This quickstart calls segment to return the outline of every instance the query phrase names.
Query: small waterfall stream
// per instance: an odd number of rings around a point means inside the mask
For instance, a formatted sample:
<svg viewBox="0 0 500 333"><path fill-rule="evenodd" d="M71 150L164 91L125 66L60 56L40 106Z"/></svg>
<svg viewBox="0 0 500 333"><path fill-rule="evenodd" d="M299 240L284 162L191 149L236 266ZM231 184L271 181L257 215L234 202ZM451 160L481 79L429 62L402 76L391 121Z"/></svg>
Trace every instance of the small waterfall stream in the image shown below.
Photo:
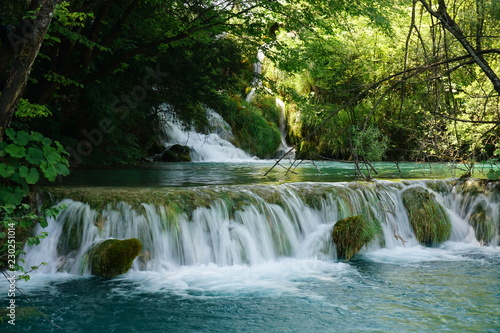
<svg viewBox="0 0 500 333"><path fill-rule="evenodd" d="M68 206L48 227L49 237L36 247L27 249L26 261L28 266L48 262L48 266L40 268L41 272L52 273L63 271L78 274L89 274L86 252L93 244L108 238L138 238L143 245L143 250L134 262L133 269L137 271L160 271L182 266L209 264L224 266L245 264L252 265L275 261L281 258L312 258L324 260L336 260L336 249L331 240L331 232L336 221L349 216L362 215L381 222L384 237L367 245L362 252L383 248L391 249L402 247L410 248L418 244L400 195L409 188L419 187L429 191L438 203L444 207L452 223L450 241L480 245L471 222L480 215L486 223L479 228L488 229L486 243L499 245L500 197L497 190L478 191L472 187L452 186L451 181L430 181L359 183L297 183L274 186L257 185L153 190L137 190L134 199L120 198L109 192L109 201L98 202L93 192L99 189L89 189L86 198L68 198L61 201Z"/></svg>
<svg viewBox="0 0 500 333"><path fill-rule="evenodd" d="M255 159L240 148L235 147L230 141L232 140L232 133L230 125L218 114L213 110L207 108L207 117L210 126L210 130L208 134L198 133L193 129L187 128L178 121L174 119L166 119L165 124L168 140L164 145L168 148L176 144L187 146L191 149L190 155L193 162L232 162L251 161Z"/></svg>

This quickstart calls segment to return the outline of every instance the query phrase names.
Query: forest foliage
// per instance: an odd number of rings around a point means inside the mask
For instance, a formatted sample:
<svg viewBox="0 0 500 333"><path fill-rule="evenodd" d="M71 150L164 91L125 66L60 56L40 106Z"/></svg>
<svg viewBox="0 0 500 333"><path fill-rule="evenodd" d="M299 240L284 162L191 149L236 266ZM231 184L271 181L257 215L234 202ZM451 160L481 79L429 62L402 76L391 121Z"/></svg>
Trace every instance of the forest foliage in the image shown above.
<svg viewBox="0 0 500 333"><path fill-rule="evenodd" d="M60 142L69 154L70 166L133 164L154 153L161 141L164 115L166 111L201 131L207 126L206 107L213 108L233 126L237 145L262 158L269 158L279 143L279 111L268 102L277 97L285 101L288 137L302 158L351 160L368 163L376 160L459 161L498 161L499 90L495 77L500 71L500 2L496 0L479 0L460 2L440 0L315 1L161 0L73 0L58 2L49 28L10 126L27 133L35 131ZM1 2L0 89L5 89L19 47L43 0ZM255 75L253 68L259 48L265 55L257 98L252 102L245 101ZM34 107L37 117L27 116Z"/></svg>

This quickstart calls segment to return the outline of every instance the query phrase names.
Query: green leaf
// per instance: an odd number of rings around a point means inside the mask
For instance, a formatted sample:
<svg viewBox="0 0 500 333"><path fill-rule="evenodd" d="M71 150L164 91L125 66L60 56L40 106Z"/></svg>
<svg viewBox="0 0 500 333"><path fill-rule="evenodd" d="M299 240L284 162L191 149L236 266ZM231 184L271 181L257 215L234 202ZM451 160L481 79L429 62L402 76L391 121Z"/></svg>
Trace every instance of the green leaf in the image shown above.
<svg viewBox="0 0 500 333"><path fill-rule="evenodd" d="M66 150L58 141L54 141L55 146L56 145L58 152L62 155L69 155L69 154Z"/></svg>
<svg viewBox="0 0 500 333"><path fill-rule="evenodd" d="M41 133L32 131L31 134L31 140L37 142L43 142L41 141L45 138L44 137Z"/></svg>
<svg viewBox="0 0 500 333"><path fill-rule="evenodd" d="M11 205L2 205L4 206L0 206L5 213L9 215L12 215L15 210L15 206ZM3 188L2 190L4 190Z"/></svg>
<svg viewBox="0 0 500 333"><path fill-rule="evenodd" d="M70 172L67 166L63 164L59 163L55 165L55 166L57 173L61 175L66 176L70 174Z"/></svg>
<svg viewBox="0 0 500 333"><path fill-rule="evenodd" d="M61 156L60 155L55 148L54 148L50 146L44 146L43 149L43 151L48 163L53 164L57 163L58 162L61 160Z"/></svg>
<svg viewBox="0 0 500 333"><path fill-rule="evenodd" d="M8 128L5 132L6 135L12 140L14 140L16 137L16 133L12 128Z"/></svg>
<svg viewBox="0 0 500 333"><path fill-rule="evenodd" d="M32 168L28 169L26 166L22 166L19 170L20 176L24 178L28 184L34 184L39 181L39 176L40 176L38 171L36 168Z"/></svg>
<svg viewBox="0 0 500 333"><path fill-rule="evenodd" d="M17 133L17 137L14 139L13 140L14 143L22 146L26 146L28 144L29 140L30 137L28 133L24 131L20 131Z"/></svg>
<svg viewBox="0 0 500 333"><path fill-rule="evenodd" d="M11 155L13 157L21 158L25 156L26 154L26 152L25 147L17 145L18 144L9 144L5 149L5 151Z"/></svg>
<svg viewBox="0 0 500 333"><path fill-rule="evenodd" d="M4 232L0 232L0 239L3 238L5 238L6 234Z"/></svg>
<svg viewBox="0 0 500 333"><path fill-rule="evenodd" d="M42 218L39 222L39 223L42 228L46 228L48 226L48 222L46 218Z"/></svg>
<svg viewBox="0 0 500 333"><path fill-rule="evenodd" d="M48 138L44 137L43 137L41 141L44 146L50 146L52 144L52 140Z"/></svg>
<svg viewBox="0 0 500 333"><path fill-rule="evenodd" d="M13 188L9 187L10 190L4 191L3 189L0 193L0 204L7 204L14 205L16 206L20 204L25 195L29 194L27 193L29 192L25 191L20 187Z"/></svg>
<svg viewBox="0 0 500 333"><path fill-rule="evenodd" d="M12 165L8 165L4 163L0 163L0 176L6 178L7 178L13 175L15 171L15 169Z"/></svg>
<svg viewBox="0 0 500 333"><path fill-rule="evenodd" d="M0 142L0 157L6 156L5 155L5 148L7 147L7 143L5 141L1 141L3 142Z"/></svg>
<svg viewBox="0 0 500 333"><path fill-rule="evenodd" d="M26 157L26 159L29 163L33 164L38 165L45 159L44 154L42 150L38 148L30 147L28 150Z"/></svg>
<svg viewBox="0 0 500 333"><path fill-rule="evenodd" d="M42 171L45 177L50 181L54 181L56 178L58 174L56 169L54 165L52 164L47 164L46 162L42 162L41 165Z"/></svg>
<svg viewBox="0 0 500 333"><path fill-rule="evenodd" d="M499 178L500 178L500 170L496 170L490 169L486 176L486 177L491 180L495 180Z"/></svg>

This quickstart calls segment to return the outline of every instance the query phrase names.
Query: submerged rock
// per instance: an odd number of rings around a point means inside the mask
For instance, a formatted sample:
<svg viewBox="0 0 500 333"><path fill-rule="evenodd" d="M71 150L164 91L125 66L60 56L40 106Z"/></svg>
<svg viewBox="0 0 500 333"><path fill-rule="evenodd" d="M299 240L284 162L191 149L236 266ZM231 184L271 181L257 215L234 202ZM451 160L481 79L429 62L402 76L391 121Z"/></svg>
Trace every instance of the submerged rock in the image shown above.
<svg viewBox="0 0 500 333"><path fill-rule="evenodd" d="M104 241L92 247L88 254L90 262L92 275L108 278L114 277L118 275L126 273L130 268L134 259L139 255L142 245L138 239L133 238L125 240L109 239Z"/></svg>
<svg viewBox="0 0 500 333"><path fill-rule="evenodd" d="M0 324L6 324L14 318L15 318L15 321L26 321L35 319L38 317L43 316L43 314L40 310L35 307L23 307L15 306L13 311L8 308L4 308L0 309Z"/></svg>
<svg viewBox="0 0 500 333"><path fill-rule="evenodd" d="M361 248L373 240L381 231L380 224L377 222L368 223L363 216L359 215L357 216L348 217L335 223L332 233L332 239L337 248L337 255L338 259L344 259L348 260L358 252L362 249Z"/></svg>
<svg viewBox="0 0 500 333"><path fill-rule="evenodd" d="M190 153L191 149L187 146L176 144L171 147L163 152L161 156L160 160L164 162L190 162L191 160Z"/></svg>
<svg viewBox="0 0 500 333"><path fill-rule="evenodd" d="M443 242L449 239L451 232L451 223L448 215L446 211L440 204L436 202L434 195L424 188L418 187L414 187L406 189L402 194L403 203L408 214L409 220L417 239L420 243L428 246L432 246Z"/></svg>

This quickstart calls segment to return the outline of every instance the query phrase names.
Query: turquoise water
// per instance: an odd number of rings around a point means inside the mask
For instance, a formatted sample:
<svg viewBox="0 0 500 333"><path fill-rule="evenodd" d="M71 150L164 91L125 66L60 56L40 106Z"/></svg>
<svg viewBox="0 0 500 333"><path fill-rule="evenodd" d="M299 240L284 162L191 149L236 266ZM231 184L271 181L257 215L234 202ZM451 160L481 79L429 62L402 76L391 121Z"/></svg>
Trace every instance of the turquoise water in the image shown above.
<svg viewBox="0 0 500 333"><path fill-rule="evenodd" d="M49 320L70 332L335 332L500 332L500 246L481 246L476 242L463 243L447 242L439 247L433 248L414 246L365 250L348 262L313 256L282 257L251 265L219 265L208 263L183 266L172 264L153 270L136 270L112 279L106 279L62 273L49 274L33 273L30 282L17 282L24 295L16 294L18 307L38 307L47 317L34 314L23 317L21 308L15 326L0 324L0 332L61 332ZM341 163L302 164L291 176L278 167L268 176L264 176L272 161L258 161L254 163L186 163L158 164L121 169L79 170L62 182L63 186L82 186L175 187L210 185L225 185L229 188L244 184L269 184L304 181L321 182L349 181L354 179L352 165ZM462 174L448 165L400 164L401 174L394 164L377 164L380 178L393 179L408 178L444 178ZM0 281L0 304L9 304L7 281ZM372 207L380 210L388 207Z"/></svg>
<svg viewBox="0 0 500 333"><path fill-rule="evenodd" d="M188 186L250 184L263 183L304 182L339 182L356 180L353 163L349 163L317 161L318 162L305 161L287 172L290 165L289 161L284 161L265 175L273 167L274 161L270 160L259 160L252 162L211 163L207 162L185 163L150 163L134 167L115 168L83 169L75 170L70 176L63 179L58 185L65 186L136 186L140 187L149 186L163 187L168 186L180 187ZM374 164L378 174L371 174L378 179L401 179L458 177L465 173L465 167L456 164L420 163L398 163L380 162ZM477 166L476 177L480 176L485 167Z"/></svg>
<svg viewBox="0 0 500 333"><path fill-rule="evenodd" d="M433 249L418 247L410 249L378 250L359 257L349 263L311 259L289 259L252 266L229 266L223 267L207 265L182 267L162 272L134 272L109 280L92 277L80 277L63 274L34 276L33 280L21 287L30 303L19 298L22 305L40 307L53 321L70 332L491 332L500 332L499 282L500 252L495 248L480 248L447 242L443 247ZM2 325L2 332L58 332L42 316L18 321L16 327ZM6 289L2 280L0 288Z"/></svg>

